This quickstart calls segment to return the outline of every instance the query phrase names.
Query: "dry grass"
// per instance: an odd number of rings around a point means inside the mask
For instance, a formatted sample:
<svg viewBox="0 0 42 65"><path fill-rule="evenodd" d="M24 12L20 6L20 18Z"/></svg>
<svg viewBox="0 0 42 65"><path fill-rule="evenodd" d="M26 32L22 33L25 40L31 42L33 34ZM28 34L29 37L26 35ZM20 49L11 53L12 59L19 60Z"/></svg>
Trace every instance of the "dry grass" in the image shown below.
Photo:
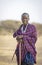
<svg viewBox="0 0 42 65"><path fill-rule="evenodd" d="M12 35L4 35L6 36L0 35L0 65L17 65L16 58L16 56L15 56L13 61L11 61L13 53L15 50L17 43L16 39L13 38ZM40 37L39 37L36 44L37 52L37 64L35 65L42 65L42 36Z"/></svg>
<svg viewBox="0 0 42 65"><path fill-rule="evenodd" d="M17 44L16 39L13 38L12 35L8 36L10 35L2 36L1 34L0 39L0 65L14 65L15 64L16 65L16 55L14 58L15 60L11 61L13 53L14 53L15 49Z"/></svg>

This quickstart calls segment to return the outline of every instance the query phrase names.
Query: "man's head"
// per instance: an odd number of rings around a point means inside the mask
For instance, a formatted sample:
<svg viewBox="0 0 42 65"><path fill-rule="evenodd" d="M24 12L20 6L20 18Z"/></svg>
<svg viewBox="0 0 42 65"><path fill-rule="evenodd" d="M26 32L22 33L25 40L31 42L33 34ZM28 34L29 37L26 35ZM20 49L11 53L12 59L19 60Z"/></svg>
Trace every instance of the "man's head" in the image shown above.
<svg viewBox="0 0 42 65"><path fill-rule="evenodd" d="M29 14L27 13L23 13L21 17L22 21L22 22L24 25L28 24L29 18Z"/></svg>

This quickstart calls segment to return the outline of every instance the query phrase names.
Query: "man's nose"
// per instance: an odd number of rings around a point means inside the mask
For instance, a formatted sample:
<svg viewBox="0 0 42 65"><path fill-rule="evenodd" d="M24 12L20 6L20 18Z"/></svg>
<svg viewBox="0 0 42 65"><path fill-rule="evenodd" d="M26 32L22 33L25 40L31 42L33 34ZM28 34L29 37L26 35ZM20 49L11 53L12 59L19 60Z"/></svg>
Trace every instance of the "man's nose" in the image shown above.
<svg viewBox="0 0 42 65"><path fill-rule="evenodd" d="M26 19L23 20L26 21Z"/></svg>

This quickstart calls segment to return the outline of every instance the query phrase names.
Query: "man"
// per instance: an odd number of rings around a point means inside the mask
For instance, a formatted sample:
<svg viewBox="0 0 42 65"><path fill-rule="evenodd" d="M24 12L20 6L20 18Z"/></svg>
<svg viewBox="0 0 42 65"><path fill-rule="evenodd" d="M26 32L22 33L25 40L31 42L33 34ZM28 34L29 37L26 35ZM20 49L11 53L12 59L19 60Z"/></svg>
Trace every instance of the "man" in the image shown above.
<svg viewBox="0 0 42 65"><path fill-rule="evenodd" d="M28 13L24 13L22 14L21 19L22 20L22 24L19 29L13 34L13 37L16 37L17 41L18 41L17 47L15 51L16 57L17 57L17 63L18 63L18 65L19 65L19 61L20 59L19 59L19 53L20 51L19 51L19 46L21 41L21 65L34 65L34 63L36 63L36 54L38 53L36 52L36 47L35 47L35 44L37 40L37 32L36 29L34 25L28 23L29 22L29 14ZM19 41L20 41L20 42Z"/></svg>

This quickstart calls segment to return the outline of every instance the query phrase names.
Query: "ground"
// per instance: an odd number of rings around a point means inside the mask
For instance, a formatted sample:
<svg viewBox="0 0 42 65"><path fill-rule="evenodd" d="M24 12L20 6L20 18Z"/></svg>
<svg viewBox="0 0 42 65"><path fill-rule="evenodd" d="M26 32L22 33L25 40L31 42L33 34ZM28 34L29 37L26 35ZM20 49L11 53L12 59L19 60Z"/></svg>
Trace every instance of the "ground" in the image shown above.
<svg viewBox="0 0 42 65"><path fill-rule="evenodd" d="M15 50L17 43L16 39L12 37L14 36L10 35L0 35L0 65L17 65L16 59L16 55L13 60L12 62L11 58L12 60L12 56ZM39 37L38 38L38 39L36 43L37 56L37 64L35 65L42 65L42 36L41 36Z"/></svg>

